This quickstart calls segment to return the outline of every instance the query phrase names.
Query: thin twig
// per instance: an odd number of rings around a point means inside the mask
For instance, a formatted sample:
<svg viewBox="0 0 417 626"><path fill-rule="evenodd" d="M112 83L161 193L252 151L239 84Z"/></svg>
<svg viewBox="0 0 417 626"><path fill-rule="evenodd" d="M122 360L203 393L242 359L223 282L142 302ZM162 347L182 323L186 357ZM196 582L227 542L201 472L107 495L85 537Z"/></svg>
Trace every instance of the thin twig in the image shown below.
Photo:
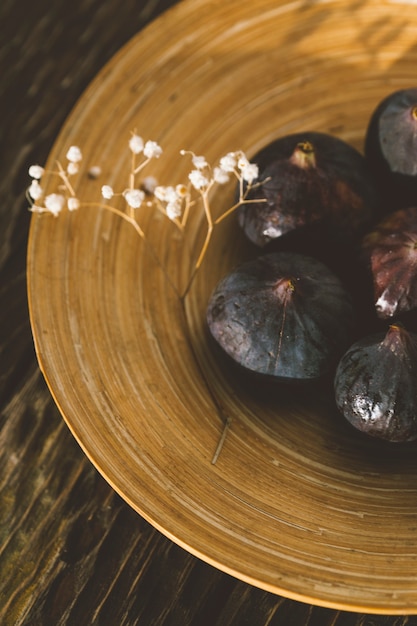
<svg viewBox="0 0 417 626"><path fill-rule="evenodd" d="M57 165L59 171L58 173L60 177L63 181L71 196L75 198L75 192L73 188L65 171L59 161L58 160Z"/></svg>
<svg viewBox="0 0 417 626"><path fill-rule="evenodd" d="M205 371L198 357L190 331L190 326L188 323L184 297L180 300L183 317L185 336L189 347L193 355L194 361L198 369L207 391L218 416L223 424L223 428L221 436L214 453L211 462L214 465L217 461L224 444L228 432L231 426L232 421L231 417L226 415L223 407L220 403L217 395L214 391Z"/></svg>
<svg viewBox="0 0 417 626"><path fill-rule="evenodd" d="M218 225L221 222L232 213L240 206L253 203L266 202L266 199L242 199L237 202L237 203L227 210L222 214L214 221L214 225Z"/></svg>
<svg viewBox="0 0 417 626"><path fill-rule="evenodd" d="M137 166L132 169L132 174L135 175L138 173L150 162L151 158L149 157L147 158Z"/></svg>
<svg viewBox="0 0 417 626"><path fill-rule="evenodd" d="M162 204L159 199L155 197L154 200L154 205L157 210L166 218L167 216L166 212ZM173 218L175 219L170 219L170 220L177 228L182 235L184 232L184 226L182 222L182 221L177 218Z"/></svg>
<svg viewBox="0 0 417 626"><path fill-rule="evenodd" d="M226 439L229 430L231 426L232 420L230 417L227 417L224 426L221 437L219 441L212 459L211 463L214 465L216 464Z"/></svg>
<svg viewBox="0 0 417 626"><path fill-rule="evenodd" d="M131 168L129 176L129 188L133 190L135 183L135 168L136 156L134 152L132 152L131 157Z"/></svg>
<svg viewBox="0 0 417 626"><path fill-rule="evenodd" d="M208 200L208 194L209 188L203 192L202 197L204 210L207 222L207 231L206 236L201 249L197 260L186 287L182 295L182 299L184 299L188 293L190 289L196 275L202 263L210 242L214 226L211 214L211 212Z"/></svg>

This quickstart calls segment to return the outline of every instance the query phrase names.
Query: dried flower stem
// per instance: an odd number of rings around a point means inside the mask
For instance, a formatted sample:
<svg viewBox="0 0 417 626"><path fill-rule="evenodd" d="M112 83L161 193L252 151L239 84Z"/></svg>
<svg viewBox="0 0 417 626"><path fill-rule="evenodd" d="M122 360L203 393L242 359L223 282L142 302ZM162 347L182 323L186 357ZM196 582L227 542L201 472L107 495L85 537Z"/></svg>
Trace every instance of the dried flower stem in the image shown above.
<svg viewBox="0 0 417 626"><path fill-rule="evenodd" d="M58 172L58 174L63 181L65 186L72 197L76 196L75 192L70 182L68 177L61 164L58 160L57 162ZM53 171L52 174L54 173Z"/></svg>
<svg viewBox="0 0 417 626"><path fill-rule="evenodd" d="M227 435L232 423L232 419L229 417L227 417L224 423L224 427L211 462L214 466L216 464L219 456L223 447L224 443L226 439Z"/></svg>
<svg viewBox="0 0 417 626"><path fill-rule="evenodd" d="M140 226L135 217L130 214L125 212L110 205L101 203L88 202L82 204L82 207L100 208L105 210L119 217L129 223L136 231L141 238L145 241L147 240L146 236L143 230Z"/></svg>
<svg viewBox="0 0 417 626"><path fill-rule="evenodd" d="M206 236L190 277L186 287L180 299L184 300L186 297L191 287L197 273L202 263L208 248L211 238L213 232L214 226L209 203L208 199L209 187L202 193L202 199L204 211L207 222L207 229Z"/></svg>

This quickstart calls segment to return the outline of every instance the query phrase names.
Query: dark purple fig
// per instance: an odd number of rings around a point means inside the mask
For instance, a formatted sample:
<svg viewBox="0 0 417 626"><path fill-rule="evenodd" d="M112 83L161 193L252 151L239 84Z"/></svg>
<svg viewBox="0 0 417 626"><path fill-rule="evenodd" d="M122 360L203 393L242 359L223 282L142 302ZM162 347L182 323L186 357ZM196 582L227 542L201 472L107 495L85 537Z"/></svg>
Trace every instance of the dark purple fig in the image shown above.
<svg viewBox="0 0 417 626"><path fill-rule="evenodd" d="M292 253L272 253L244 263L219 282L210 299L207 310L207 321L211 334L222 349L236 363L250 371L288 381L293 380L304 381L318 379L331 371L340 356L349 344L353 315L350 297L339 280L329 269L316 259Z"/></svg>
<svg viewBox="0 0 417 626"><path fill-rule="evenodd" d="M365 155L375 179L383 192L387 210L395 210L409 206L417 205L417 88L410 88L393 92L380 102L371 116L366 134L365 145Z"/></svg>
<svg viewBox="0 0 417 626"><path fill-rule="evenodd" d="M399 210L386 217L378 226L363 239L363 248L366 261L370 268L372 274L374 298L376 312L379 318L386 319L411 310L417 308L417 206Z"/></svg>
<svg viewBox="0 0 417 626"><path fill-rule="evenodd" d="M408 442L417 439L417 335L409 332L400 325L391 325L387 332L369 336L361 340L348 349L340 361L336 371L334 387L336 403L342 414L355 428L369 435L392 442Z"/></svg>
<svg viewBox="0 0 417 626"><path fill-rule="evenodd" d="M270 144L253 157L259 168L258 185L247 195L251 199L260 201L241 205L238 211L238 220L247 236L252 242L261 247L289 232L319 222L325 222L338 232L347 236L364 230L372 220L377 207L376 191L367 170L365 159L355 148L340 139L328 134L315 132L304 132L281 137Z"/></svg>

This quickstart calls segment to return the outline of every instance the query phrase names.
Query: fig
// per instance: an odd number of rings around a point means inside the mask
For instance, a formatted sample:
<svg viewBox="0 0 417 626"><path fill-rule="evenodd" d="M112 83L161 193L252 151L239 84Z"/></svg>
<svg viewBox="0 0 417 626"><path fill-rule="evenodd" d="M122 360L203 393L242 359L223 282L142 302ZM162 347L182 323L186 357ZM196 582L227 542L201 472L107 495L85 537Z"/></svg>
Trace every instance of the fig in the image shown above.
<svg viewBox="0 0 417 626"><path fill-rule="evenodd" d="M408 442L417 439L417 335L408 331L401 325L391 324L386 332L378 333L363 338L351 346L342 357L336 370L334 385L336 404L341 413L358 430L371 436L391 442Z"/></svg>
<svg viewBox="0 0 417 626"><path fill-rule="evenodd" d="M289 252L276 252L263 255L243 263L221 280L210 297L207 309L207 322L211 334L224 353L247 372L253 372L270 377L275 381L309 381L318 379L333 371L337 361L350 342L353 323L353 309L350 296L339 279L323 264L314 258Z"/></svg>
<svg viewBox="0 0 417 626"><path fill-rule="evenodd" d="M383 99L377 106L371 116L366 133L365 142L365 157L369 164L372 174L383 192L386 210L395 210L417 204L417 88L409 88L393 92Z"/></svg>
<svg viewBox="0 0 417 626"><path fill-rule="evenodd" d="M400 314L413 310L417 307L417 207L410 207L393 212L381 221L363 240L362 246L365 260L369 267L372 276L374 300L376 312L379 318L388 319Z"/></svg>
<svg viewBox="0 0 417 626"><path fill-rule="evenodd" d="M371 222L378 207L377 193L368 171L364 156L346 142L329 134L311 131L283 136L271 143L252 158L259 168L259 175L248 195L252 202L241 206L238 211L238 221L250 241L261 247L289 232L319 222L325 222L344 236L364 231Z"/></svg>

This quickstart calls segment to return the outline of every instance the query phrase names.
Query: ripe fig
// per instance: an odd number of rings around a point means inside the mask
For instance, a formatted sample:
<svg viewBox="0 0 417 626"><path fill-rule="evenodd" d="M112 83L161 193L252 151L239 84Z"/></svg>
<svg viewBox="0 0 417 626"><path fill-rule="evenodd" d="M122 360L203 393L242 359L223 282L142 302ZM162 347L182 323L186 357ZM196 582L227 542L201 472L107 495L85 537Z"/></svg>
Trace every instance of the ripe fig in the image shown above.
<svg viewBox="0 0 417 626"><path fill-rule="evenodd" d="M383 196L386 202L386 209L395 210L417 204L417 87L395 91L382 100L377 106L370 119L365 138L365 155L375 179L383 191Z"/></svg>
<svg viewBox="0 0 417 626"><path fill-rule="evenodd" d="M316 259L297 254L280 252L264 255L244 263L221 280L211 296L207 309L207 321L211 334L222 349L233 361L249 371L287 381L293 380L304 381L317 379L330 372L351 340L353 313L350 297L337 277L324 265Z"/></svg>
<svg viewBox="0 0 417 626"><path fill-rule="evenodd" d="M409 332L400 325L391 325L386 333L378 333L362 339L349 348L340 361L336 371L334 384L336 404L343 415L355 428L369 435L392 442L408 442L417 439L417 335Z"/></svg>
<svg viewBox="0 0 417 626"><path fill-rule="evenodd" d="M417 307L417 206L399 210L389 215L376 226L363 240L363 249L365 258L372 274L374 298L376 312L379 318L386 319L411 310Z"/></svg>
<svg viewBox="0 0 417 626"><path fill-rule="evenodd" d="M249 239L258 246L262 247L292 230L323 221L345 236L365 229L373 218L378 204L376 191L369 175L364 157L353 147L340 139L328 134L311 131L284 136L271 143L252 158L259 168L258 183L248 196L251 200L260 201L242 205L238 211L238 221Z"/></svg>

